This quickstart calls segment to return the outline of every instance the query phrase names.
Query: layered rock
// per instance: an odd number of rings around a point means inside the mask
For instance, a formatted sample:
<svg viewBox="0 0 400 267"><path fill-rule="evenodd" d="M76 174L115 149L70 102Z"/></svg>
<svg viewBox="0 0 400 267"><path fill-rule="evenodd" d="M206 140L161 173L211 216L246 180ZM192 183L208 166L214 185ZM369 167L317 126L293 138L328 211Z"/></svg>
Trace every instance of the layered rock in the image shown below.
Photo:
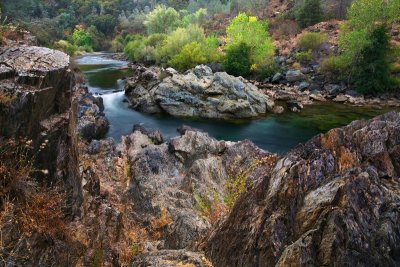
<svg viewBox="0 0 400 267"><path fill-rule="evenodd" d="M0 49L0 142L7 140L26 140L33 150L27 149L26 155L13 159L17 166L27 164L30 170L21 177L15 177L16 184L8 191L2 192L9 195L10 199L2 201L0 205L8 205L8 210L2 206L1 215L1 230L3 234L3 245L1 249L2 260L9 265L38 266L46 266L56 262L68 263L68 256L59 252L72 250L63 237L55 238L58 234L64 230L62 220L78 215L82 201L82 192L78 166L78 159L76 127L77 106L72 97L73 92L74 76L69 67L69 57L64 53L46 48L31 46L15 46ZM21 216L20 207L24 209L22 218L15 216ZM53 221L61 224L48 226ZM23 224L24 216L28 223ZM16 149L23 149L20 144Z"/></svg>
<svg viewBox="0 0 400 267"><path fill-rule="evenodd" d="M224 72L219 72L213 73L209 67L201 65L183 74L179 74L174 69L168 69L164 71L154 67L148 68L137 67L135 77L127 79L125 91L132 107L137 110L148 113L159 113L164 112L177 117L198 117L223 119L250 118L259 116L265 114L273 109L274 103L270 98L258 90L258 88L241 77L233 77Z"/></svg>
<svg viewBox="0 0 400 267"><path fill-rule="evenodd" d="M369 121L356 121L345 127L332 130L325 134L318 135L308 142L295 148L277 162L273 170L264 172L265 177L239 197L229 215L214 231L206 246L206 254L216 266L356 266L395 266L400 264L400 212L398 208L400 201L400 186L399 182L400 170L400 113L393 112L375 118Z"/></svg>
<svg viewBox="0 0 400 267"><path fill-rule="evenodd" d="M167 144L155 145L148 136L144 135L141 131L136 131L129 136L123 138L119 150L129 163L129 182L127 194L130 201L134 203L133 212L135 219L144 226L149 226L156 232L161 242L157 245L158 249L195 249L212 225L214 215L214 221L221 216L226 208L224 197L228 194L227 185L235 183L229 177L242 171L247 171L242 183L252 183L258 175L255 175L260 168L268 169L270 162L275 160L274 156L258 148L249 141L245 141L234 143L218 141L201 132L188 130L182 136L174 138ZM214 211L219 214L212 214Z"/></svg>

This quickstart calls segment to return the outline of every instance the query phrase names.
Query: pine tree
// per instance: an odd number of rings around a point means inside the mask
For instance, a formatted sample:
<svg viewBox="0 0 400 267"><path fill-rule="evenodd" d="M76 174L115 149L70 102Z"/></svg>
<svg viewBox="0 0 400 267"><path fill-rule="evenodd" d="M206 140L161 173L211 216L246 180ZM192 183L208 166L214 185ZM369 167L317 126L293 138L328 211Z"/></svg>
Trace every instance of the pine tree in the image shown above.
<svg viewBox="0 0 400 267"><path fill-rule="evenodd" d="M321 21L323 12L321 6L320 0L305 0L303 4L301 5L299 9L296 17L299 24L302 28L308 27L313 25Z"/></svg>

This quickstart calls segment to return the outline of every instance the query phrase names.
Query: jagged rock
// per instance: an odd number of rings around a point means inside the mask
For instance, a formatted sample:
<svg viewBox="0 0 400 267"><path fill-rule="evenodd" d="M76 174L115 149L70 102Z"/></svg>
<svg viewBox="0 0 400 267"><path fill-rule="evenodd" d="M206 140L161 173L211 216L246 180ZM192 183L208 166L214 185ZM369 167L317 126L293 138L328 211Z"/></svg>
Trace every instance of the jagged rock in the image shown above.
<svg viewBox="0 0 400 267"><path fill-rule="evenodd" d="M330 266L334 265L365 266L399 266L400 236L400 211L398 207L400 200L400 166L399 162L400 148L400 113L392 112L367 121L356 121L345 127L332 130L325 134L320 134L308 142L295 148L277 162L273 170L264 172L264 178L240 196L227 218L215 229L206 245L206 254L215 266Z"/></svg>
<svg viewBox="0 0 400 267"><path fill-rule="evenodd" d="M324 90L329 94L331 95L335 95L341 92L342 90L341 86L334 84L328 84L324 86Z"/></svg>
<svg viewBox="0 0 400 267"><path fill-rule="evenodd" d="M211 227L212 220L203 214L213 211L207 210L204 203L212 203L221 208L221 213L217 216L222 216L225 205L223 199L227 192L225 190L228 177L230 173L239 172L239 169L247 170L251 165L249 184L259 178L255 174L260 166L265 166L266 162L257 161L274 156L258 148L249 141L245 141L234 143L230 142L218 141L210 137L205 133L187 129L182 136L171 139L168 144L155 145L148 137L137 130L128 137L123 137L119 149L129 164L129 171L130 175L129 188L127 193L134 205L133 214L141 224L154 226L160 220L164 222L163 227L158 226L161 236L162 243L161 248L170 249L195 248L201 239Z"/></svg>
<svg viewBox="0 0 400 267"><path fill-rule="evenodd" d="M139 124L135 124L133 127L132 133L133 132L138 131L147 136L151 139L154 144L158 145L162 143L163 143L163 137L160 131L158 130L149 130L145 128Z"/></svg>
<svg viewBox="0 0 400 267"><path fill-rule="evenodd" d="M101 97L96 97L89 93L87 87L81 86L77 89L78 92L78 107L79 111L78 116L78 124L77 128L80 136L89 141L93 139L99 139L103 137L107 132L109 127L109 122L104 113L104 109L103 100Z"/></svg>
<svg viewBox="0 0 400 267"><path fill-rule="evenodd" d="M166 73L155 67L149 68L137 68L135 77L127 79L126 87L125 91L133 109L148 113L158 113L165 112L171 115L179 117L198 117L223 119L242 118L249 118L263 115L272 110L274 103L256 87L241 77L233 77L224 72L218 72L213 74L210 68L202 65L195 68L182 74L170 70Z"/></svg>
<svg viewBox="0 0 400 267"><path fill-rule="evenodd" d="M326 101L325 97L323 96L319 93L317 93L313 94L315 93L311 94L310 95L309 97L314 100L324 102Z"/></svg>
<svg viewBox="0 0 400 267"><path fill-rule="evenodd" d="M290 70L286 72L286 80L289 82L293 82L300 81L304 80L305 77L303 73L299 70Z"/></svg>
<svg viewBox="0 0 400 267"><path fill-rule="evenodd" d="M279 114L283 113L284 111L284 107L280 106L275 106L273 110L274 113Z"/></svg>
<svg viewBox="0 0 400 267"><path fill-rule="evenodd" d="M203 254L184 250L160 250L162 251L157 251L143 254L136 258L132 264L132 267L143 267L145 266L162 267L191 266L196 267L212 267L209 261L205 258Z"/></svg>
<svg viewBox="0 0 400 267"><path fill-rule="evenodd" d="M184 135L187 131L191 131L204 132L200 129L196 128L186 125L181 125L181 126L177 128L177 131L180 135Z"/></svg>

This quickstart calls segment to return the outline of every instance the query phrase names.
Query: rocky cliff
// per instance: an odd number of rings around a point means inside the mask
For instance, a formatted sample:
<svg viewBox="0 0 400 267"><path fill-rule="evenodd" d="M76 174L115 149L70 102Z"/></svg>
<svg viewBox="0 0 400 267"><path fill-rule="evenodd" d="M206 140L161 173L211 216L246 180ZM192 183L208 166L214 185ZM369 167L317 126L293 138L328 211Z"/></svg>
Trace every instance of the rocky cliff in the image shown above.
<svg viewBox="0 0 400 267"><path fill-rule="evenodd" d="M300 145L278 161L272 171L265 172L265 177L239 197L229 215L214 231L206 246L206 253L216 266L384 266L397 266L400 262L400 227L398 223L400 214L399 206L400 144L400 113L393 112L367 121L356 121L341 129L335 129L315 137L304 145Z"/></svg>

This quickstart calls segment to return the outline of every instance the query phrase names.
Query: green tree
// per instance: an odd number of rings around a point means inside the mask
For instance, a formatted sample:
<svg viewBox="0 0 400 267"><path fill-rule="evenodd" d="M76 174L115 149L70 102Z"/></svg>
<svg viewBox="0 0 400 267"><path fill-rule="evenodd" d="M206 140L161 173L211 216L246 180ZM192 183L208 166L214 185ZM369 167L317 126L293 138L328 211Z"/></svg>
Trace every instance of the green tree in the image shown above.
<svg viewBox="0 0 400 267"><path fill-rule="evenodd" d="M172 58L168 63L169 65L178 70L182 71L195 67L196 65L206 63L207 60L205 52L202 48L200 44L197 42L193 42L184 46L180 52L180 53L172 57Z"/></svg>
<svg viewBox="0 0 400 267"><path fill-rule="evenodd" d="M178 12L174 9L170 7L167 7L163 5L158 5L153 11L148 14L147 18L144 23L147 30L149 34L160 33L167 33L172 31L178 27L180 20L180 16Z"/></svg>
<svg viewBox="0 0 400 267"><path fill-rule="evenodd" d="M296 18L300 26L300 27L304 28L310 26L311 26L321 21L321 20L323 16L323 12L321 6L320 0L305 0L303 4L300 6L298 11L296 15Z"/></svg>
<svg viewBox="0 0 400 267"><path fill-rule="evenodd" d="M358 67L355 71L353 76L355 89L362 93L376 93L384 91L390 88L393 84L393 80L390 76L390 66L388 60L388 52L390 49L389 37L385 25L377 25L368 36L368 41L362 49L360 55L358 62L354 62Z"/></svg>
<svg viewBox="0 0 400 267"><path fill-rule="evenodd" d="M243 42L235 43L228 46L223 64L224 69L230 74L237 76L247 76L250 72L251 62L250 57L251 47L247 43Z"/></svg>

